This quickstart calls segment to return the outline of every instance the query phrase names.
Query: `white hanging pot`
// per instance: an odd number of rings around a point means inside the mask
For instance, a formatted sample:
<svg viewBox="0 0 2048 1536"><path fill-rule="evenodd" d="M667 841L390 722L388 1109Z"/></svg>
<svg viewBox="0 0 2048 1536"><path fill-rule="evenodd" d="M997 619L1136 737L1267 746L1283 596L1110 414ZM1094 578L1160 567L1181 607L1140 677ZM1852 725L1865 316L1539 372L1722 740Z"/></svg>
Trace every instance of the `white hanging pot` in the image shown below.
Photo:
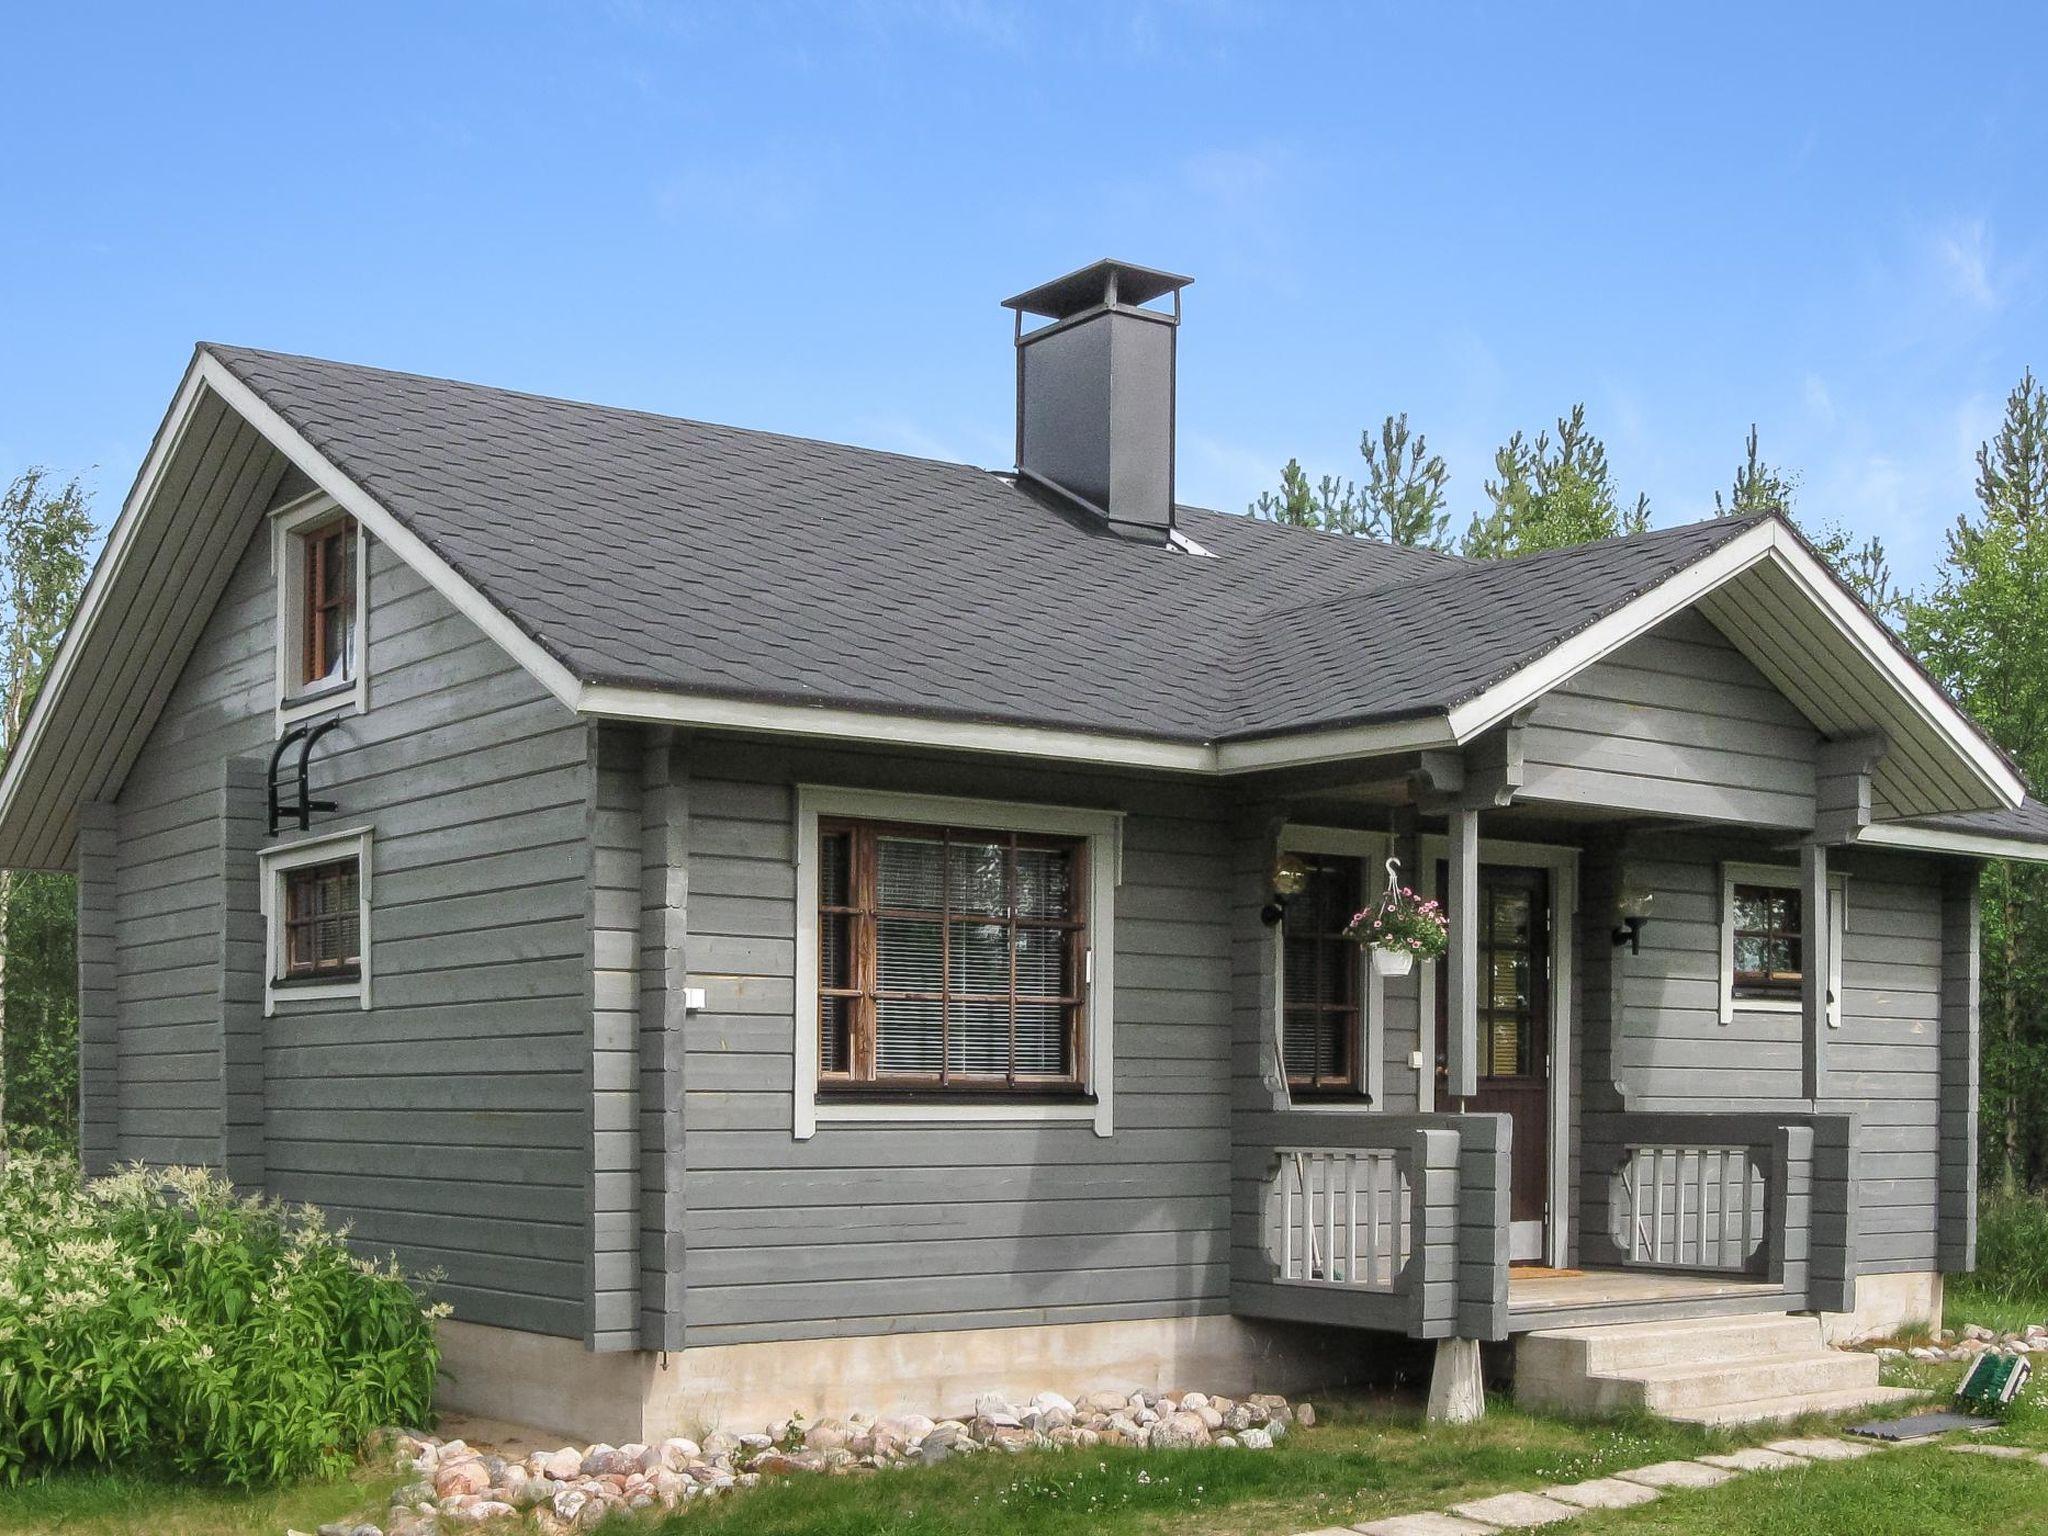
<svg viewBox="0 0 2048 1536"><path fill-rule="evenodd" d="M1415 958L1413 951L1375 947L1370 951L1374 973L1384 977L1402 977L1411 973Z"/></svg>

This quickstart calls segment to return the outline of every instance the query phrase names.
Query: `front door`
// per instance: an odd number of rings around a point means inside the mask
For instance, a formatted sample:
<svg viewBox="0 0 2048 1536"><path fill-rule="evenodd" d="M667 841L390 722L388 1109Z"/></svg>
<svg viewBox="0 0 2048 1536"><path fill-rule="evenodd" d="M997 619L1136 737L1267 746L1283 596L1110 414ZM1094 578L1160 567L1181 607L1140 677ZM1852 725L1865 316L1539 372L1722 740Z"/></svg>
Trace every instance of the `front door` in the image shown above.
<svg viewBox="0 0 2048 1536"><path fill-rule="evenodd" d="M1478 1090L1469 1107L1476 1112L1506 1113L1513 1122L1510 1210L1510 1259L1517 1262L1540 1261L1544 1256L1549 1183L1550 881L1543 869L1481 865L1478 884ZM1447 1105L1448 1073L1443 1024L1448 1018L1445 966L1437 966L1438 1104ZM1439 869L1438 891L1448 892L1451 884Z"/></svg>

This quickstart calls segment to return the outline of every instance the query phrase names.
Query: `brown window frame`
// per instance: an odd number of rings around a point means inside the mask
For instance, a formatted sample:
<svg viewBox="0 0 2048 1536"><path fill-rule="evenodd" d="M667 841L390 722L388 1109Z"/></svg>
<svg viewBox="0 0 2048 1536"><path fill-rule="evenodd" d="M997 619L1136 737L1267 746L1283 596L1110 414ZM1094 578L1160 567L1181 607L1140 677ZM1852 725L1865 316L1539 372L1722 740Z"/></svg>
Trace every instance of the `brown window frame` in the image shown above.
<svg viewBox="0 0 2048 1536"><path fill-rule="evenodd" d="M1353 1097L1363 1091L1361 1032L1364 1010L1362 953L1359 945L1343 936L1342 930L1365 902L1365 862L1357 856L1293 851L1291 855L1312 871L1342 869L1351 881L1349 898L1304 915L1303 895L1288 899L1281 921L1281 984L1279 998L1283 1063L1290 1094L1307 1097ZM1292 1023L1296 1015L1308 1015L1315 1020L1309 1046L1311 1063L1321 1062L1325 1029L1334 1030L1342 1068L1337 1074L1300 1073L1285 1059L1293 1054ZM1310 945L1315 951L1312 998L1304 1002L1289 997L1287 975L1290 950L1299 945ZM1325 953L1338 949L1339 997L1325 997Z"/></svg>
<svg viewBox="0 0 2048 1536"><path fill-rule="evenodd" d="M1800 998L1808 951L1804 893L1795 886L1766 885L1754 882L1733 882L1729 923L1733 938L1731 953L1731 996L1738 1000L1780 1000ZM1782 973L1767 966L1763 971L1741 969L1739 962L1744 939L1763 939L1767 960L1773 943L1789 941L1796 945L1799 969ZM1790 926L1781 927L1767 921L1765 928L1742 928L1738 915L1746 898L1761 901L1768 915L1774 898L1787 901Z"/></svg>
<svg viewBox="0 0 2048 1536"><path fill-rule="evenodd" d="M361 919L362 858L355 852L333 859L287 867L279 873L281 909L277 982L343 982L361 979L363 930ZM344 915L356 920L354 952L344 955L325 956L318 952L319 925ZM330 883L346 881L347 902L330 907L317 902ZM311 935L313 943L302 954L300 936ZM313 909L307 911L303 902L309 893L317 900Z"/></svg>
<svg viewBox="0 0 2048 1536"><path fill-rule="evenodd" d="M301 544L300 575L300 652L297 683L303 693L326 680L334 659L329 653L326 617L337 610L344 615L346 626L358 647L356 599L358 549L361 532L354 518L346 514L295 533ZM362 659L358 652L348 673L328 686L339 688L352 681ZM339 540L339 559L331 558L329 549Z"/></svg>
<svg viewBox="0 0 2048 1536"><path fill-rule="evenodd" d="M828 839L846 838L846 901L836 902L820 882L817 912L819 1087L820 1097L873 1095L1086 1098L1089 1007L1089 838L889 820L821 816L818 827L820 865ZM942 855L939 908L881 907L878 898L878 841L892 834L952 843L1005 844L1009 848L1006 913L955 911ZM880 1006L892 1000L938 1003L940 1023L937 1071L881 1074L876 1064ZM1009 1065L1003 1076L955 1070L950 1061L951 1006L954 1001L983 1003L1007 999L1011 1009ZM879 938L882 923L893 919L938 923L941 943L938 993L881 988ZM1006 993L955 991L952 985L953 928L967 920L1008 929L1009 985ZM1069 860L1067 916L1059 918L1024 916L1016 911L1016 854L1023 849L1060 850ZM1055 1076L1017 1072L1016 1008L1020 1003L1063 1009L1067 1072ZM1064 933L1068 990L1057 995L1017 991L1017 934L1020 929ZM827 938L835 923L843 923L848 962L845 981L833 984ZM834 1000L848 1004L838 1048L827 1048L827 1020ZM842 1055L847 1067L834 1071L825 1064Z"/></svg>

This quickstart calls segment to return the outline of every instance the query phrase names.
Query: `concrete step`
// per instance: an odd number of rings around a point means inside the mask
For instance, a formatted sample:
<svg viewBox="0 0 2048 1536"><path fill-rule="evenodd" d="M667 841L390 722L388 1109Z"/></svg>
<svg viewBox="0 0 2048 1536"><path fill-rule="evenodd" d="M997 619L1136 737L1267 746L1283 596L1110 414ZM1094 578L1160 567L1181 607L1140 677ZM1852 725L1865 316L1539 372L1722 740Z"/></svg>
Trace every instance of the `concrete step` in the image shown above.
<svg viewBox="0 0 2048 1536"><path fill-rule="evenodd" d="M1542 1330L1524 1335L1518 1341L1518 1366L1527 1358L1543 1370L1556 1369L1585 1374L1618 1374L1658 1366L1794 1353L1811 1354L1824 1348L1818 1318L1783 1314L1761 1314Z"/></svg>
<svg viewBox="0 0 2048 1536"><path fill-rule="evenodd" d="M1880 1362L1872 1355L1822 1351L1700 1364L1688 1363L1655 1366L1606 1376L1616 1384L1620 1400L1665 1415L1722 1404L1868 1388L1877 1385Z"/></svg>
<svg viewBox="0 0 2048 1536"><path fill-rule="evenodd" d="M1911 1389L1872 1385L1863 1387L1771 1397L1676 1411L1665 1415L1673 1421L1713 1426L1786 1421L1810 1414L1838 1414L1911 1401L1926 1396Z"/></svg>

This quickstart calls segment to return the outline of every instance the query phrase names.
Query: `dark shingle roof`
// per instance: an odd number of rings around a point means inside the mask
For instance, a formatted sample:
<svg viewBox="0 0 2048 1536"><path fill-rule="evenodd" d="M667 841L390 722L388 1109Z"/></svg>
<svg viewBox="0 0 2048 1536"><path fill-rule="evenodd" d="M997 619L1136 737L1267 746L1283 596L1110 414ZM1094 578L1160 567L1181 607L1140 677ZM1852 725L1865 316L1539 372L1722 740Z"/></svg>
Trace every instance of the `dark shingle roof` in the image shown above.
<svg viewBox="0 0 2048 1536"><path fill-rule="evenodd" d="M1216 559L1130 541L996 473L961 465L262 351L209 345L221 363L584 682L1198 740L1415 715L1449 708L1749 526L1746 521L1709 522L1508 562L1488 564L1182 508L1179 525Z"/></svg>
<svg viewBox="0 0 2048 1536"><path fill-rule="evenodd" d="M2029 796L2017 807L1916 818L1905 824L1936 831L2048 845L2048 804Z"/></svg>

